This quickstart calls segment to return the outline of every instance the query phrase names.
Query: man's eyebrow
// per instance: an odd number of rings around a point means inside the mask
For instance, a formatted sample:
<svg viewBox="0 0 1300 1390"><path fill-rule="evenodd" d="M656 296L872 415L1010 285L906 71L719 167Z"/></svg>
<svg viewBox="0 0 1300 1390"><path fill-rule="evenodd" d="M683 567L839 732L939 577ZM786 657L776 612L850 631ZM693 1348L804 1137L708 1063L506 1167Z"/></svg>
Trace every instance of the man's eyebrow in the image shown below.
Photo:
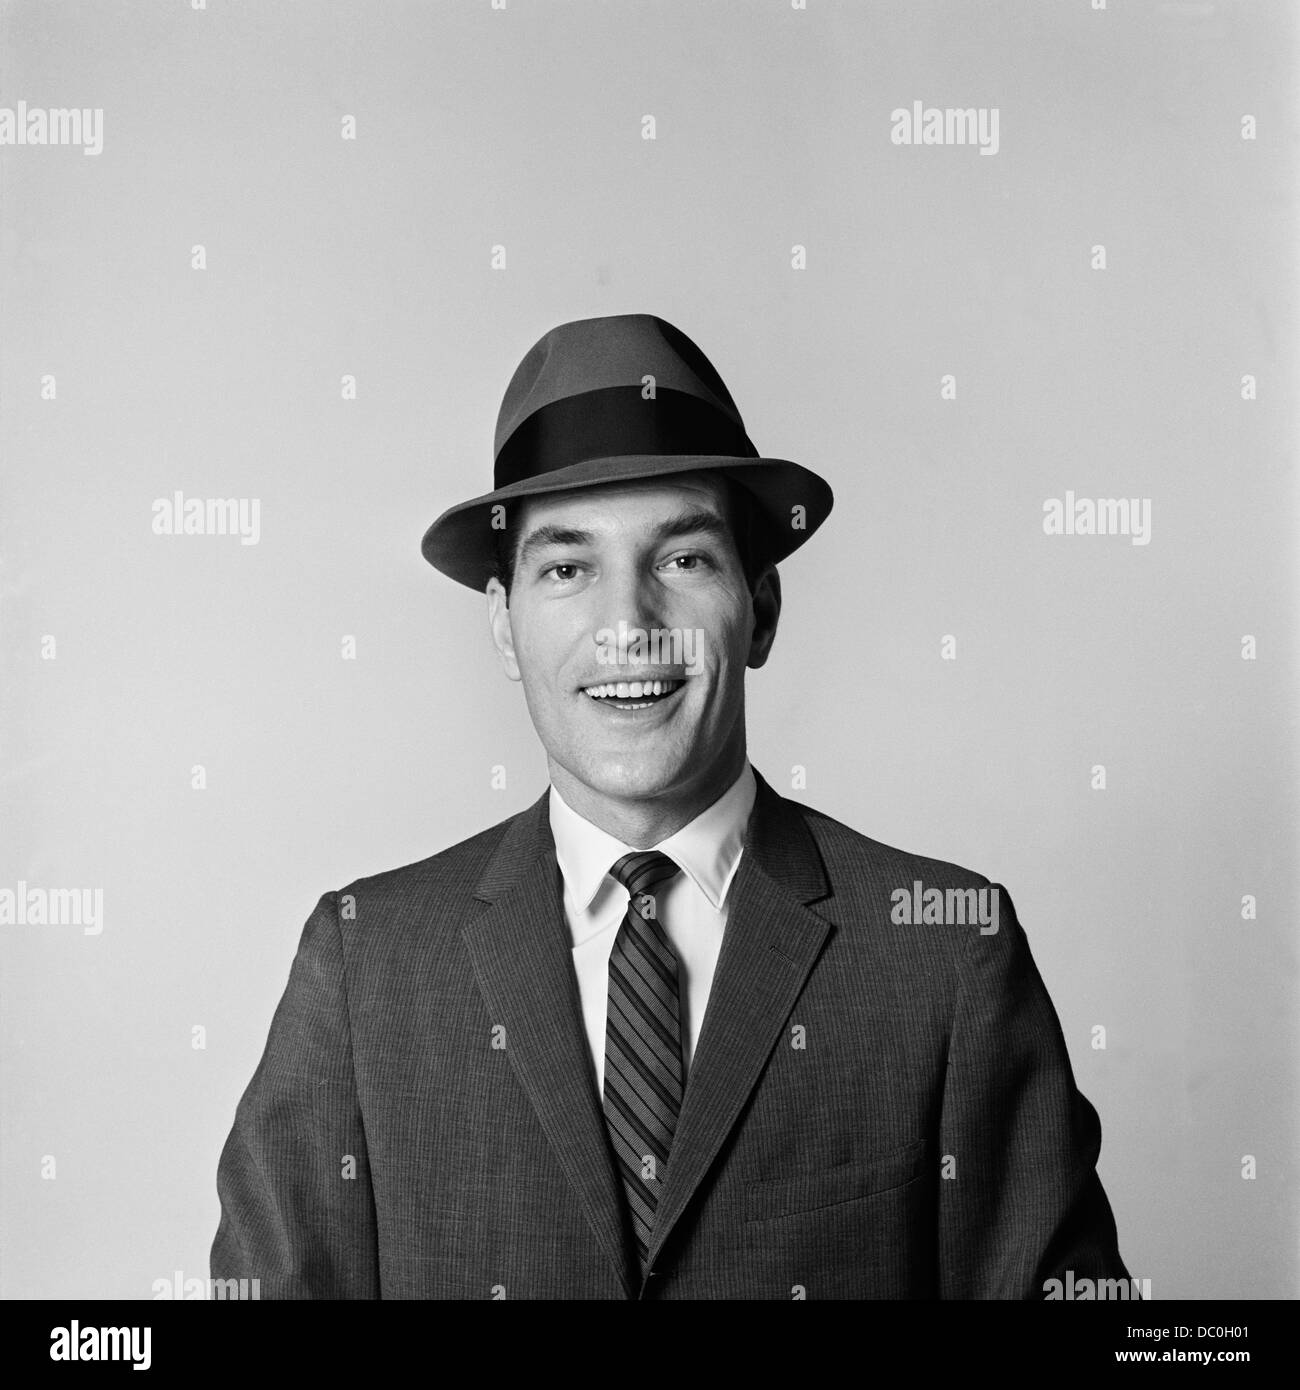
<svg viewBox="0 0 1300 1390"><path fill-rule="evenodd" d="M591 532L553 524L544 524L530 531L521 542L518 554L518 564L523 565L532 553L549 546L570 547L580 547L591 544L592 539Z"/></svg>
<svg viewBox="0 0 1300 1390"><path fill-rule="evenodd" d="M725 519L716 512L703 508L692 508L667 519L654 530L653 539L659 541L697 534L709 535L721 539L729 535L729 526ZM518 555L518 565L523 566L532 554L548 547L584 547L593 543L593 534L585 530L553 524L543 524L528 532L520 544Z"/></svg>
<svg viewBox="0 0 1300 1390"><path fill-rule="evenodd" d="M656 531L656 539L672 539L694 534L702 534L724 539L730 533L730 528L726 520L716 512L702 508L691 508L665 521Z"/></svg>

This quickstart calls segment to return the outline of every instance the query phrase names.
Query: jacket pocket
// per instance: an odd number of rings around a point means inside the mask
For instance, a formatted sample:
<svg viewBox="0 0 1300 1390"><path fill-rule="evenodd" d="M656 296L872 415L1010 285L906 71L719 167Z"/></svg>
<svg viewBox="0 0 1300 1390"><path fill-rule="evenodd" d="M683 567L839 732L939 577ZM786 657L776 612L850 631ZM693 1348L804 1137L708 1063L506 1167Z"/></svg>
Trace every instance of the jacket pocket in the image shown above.
<svg viewBox="0 0 1300 1390"><path fill-rule="evenodd" d="M746 1221L771 1220L833 1206L899 1188L920 1177L923 1171L925 1149L921 1141L914 1142L863 1161L809 1174L757 1180L748 1185L745 1202Z"/></svg>

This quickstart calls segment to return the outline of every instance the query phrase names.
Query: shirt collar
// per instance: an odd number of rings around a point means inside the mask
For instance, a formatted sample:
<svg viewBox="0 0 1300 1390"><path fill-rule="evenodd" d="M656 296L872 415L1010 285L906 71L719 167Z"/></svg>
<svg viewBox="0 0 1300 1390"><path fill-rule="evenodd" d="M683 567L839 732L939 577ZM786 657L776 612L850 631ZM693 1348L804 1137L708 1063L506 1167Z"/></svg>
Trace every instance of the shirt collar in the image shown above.
<svg viewBox="0 0 1300 1390"><path fill-rule="evenodd" d="M748 759L739 777L724 794L685 826L652 848L670 856L697 886L715 909L721 909L741 856L746 829L756 794L756 781ZM579 911L587 911L599 891L613 863L632 849L573 811L552 784L549 801L549 817L558 860L570 898Z"/></svg>

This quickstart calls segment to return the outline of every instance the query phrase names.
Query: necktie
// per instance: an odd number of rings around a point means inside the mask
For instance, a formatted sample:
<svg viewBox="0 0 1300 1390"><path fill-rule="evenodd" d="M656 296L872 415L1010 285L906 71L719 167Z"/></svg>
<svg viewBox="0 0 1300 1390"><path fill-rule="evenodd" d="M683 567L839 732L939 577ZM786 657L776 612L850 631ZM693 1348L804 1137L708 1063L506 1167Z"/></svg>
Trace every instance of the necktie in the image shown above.
<svg viewBox="0 0 1300 1390"><path fill-rule="evenodd" d="M643 1273L683 1093L677 957L659 919L654 888L679 873L679 866L661 852L647 851L627 854L615 863L609 873L630 891L628 907L610 953L603 1100L605 1116L627 1198Z"/></svg>

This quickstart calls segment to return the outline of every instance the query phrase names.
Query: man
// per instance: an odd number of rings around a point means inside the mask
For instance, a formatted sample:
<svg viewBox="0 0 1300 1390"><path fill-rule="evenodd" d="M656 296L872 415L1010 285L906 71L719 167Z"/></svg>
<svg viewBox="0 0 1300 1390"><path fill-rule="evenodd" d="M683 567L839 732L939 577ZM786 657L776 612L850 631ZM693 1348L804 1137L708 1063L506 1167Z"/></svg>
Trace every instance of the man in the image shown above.
<svg viewBox="0 0 1300 1390"><path fill-rule="evenodd" d="M1095 1166L1101 1137L1096 1113L1075 1087L1061 1030L1008 899L981 875L884 846L775 792L746 760L744 671L764 665L782 606L775 566L818 529L833 504L826 482L794 463L758 457L725 385L696 345L660 318L632 315L567 323L544 336L515 371L498 417L494 491L444 512L424 536L424 556L449 577L486 594L493 641L547 752L552 786L530 809L427 860L326 893L308 922L260 1065L241 1103L218 1170L222 1217L210 1260L213 1278L259 1278L262 1298L1042 1298L1051 1278L1128 1278Z"/></svg>

